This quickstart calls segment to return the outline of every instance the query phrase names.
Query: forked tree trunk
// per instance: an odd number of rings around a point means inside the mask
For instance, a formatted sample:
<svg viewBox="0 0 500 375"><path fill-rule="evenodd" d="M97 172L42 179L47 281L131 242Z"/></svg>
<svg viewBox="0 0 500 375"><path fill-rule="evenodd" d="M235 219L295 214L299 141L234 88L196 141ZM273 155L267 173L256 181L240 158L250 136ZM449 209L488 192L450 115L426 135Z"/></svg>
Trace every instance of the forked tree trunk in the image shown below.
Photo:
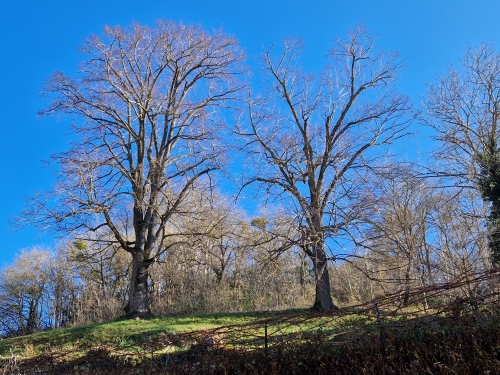
<svg viewBox="0 0 500 375"><path fill-rule="evenodd" d="M313 307L313 309L320 311L327 311L337 309L333 302L331 295L331 290L328 270L327 265L327 260L325 252L323 246L318 246L317 250L317 256L313 261L315 276L316 289L315 292L315 301Z"/></svg>
<svg viewBox="0 0 500 375"><path fill-rule="evenodd" d="M132 254L133 258L132 265L132 272L129 295L129 301L125 308L125 313L128 318L149 318L153 316L149 307L149 299L148 276L149 268L152 263L146 262L145 263L143 254L141 252Z"/></svg>

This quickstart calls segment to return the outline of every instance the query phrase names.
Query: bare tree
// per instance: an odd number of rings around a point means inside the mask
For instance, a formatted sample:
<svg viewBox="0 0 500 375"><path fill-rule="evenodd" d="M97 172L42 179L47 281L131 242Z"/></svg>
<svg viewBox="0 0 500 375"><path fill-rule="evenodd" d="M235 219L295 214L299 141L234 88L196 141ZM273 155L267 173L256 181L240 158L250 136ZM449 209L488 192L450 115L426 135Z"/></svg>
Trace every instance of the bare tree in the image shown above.
<svg viewBox="0 0 500 375"><path fill-rule="evenodd" d="M243 253L247 245L242 243L244 237L241 233L246 222L244 212L226 197L216 191L204 192L200 190L190 197L191 210L194 214L187 217L182 217L180 221L173 222L179 234L173 241L178 242L174 249L184 255L179 255L178 259L187 264L194 264L202 268L205 275L215 275L216 282L220 283L237 258L243 258Z"/></svg>
<svg viewBox="0 0 500 375"><path fill-rule="evenodd" d="M374 205L373 210L366 219L370 229L365 231L364 239L358 242L364 248L369 250L367 257L373 259L374 263L381 260L384 264L381 281L387 283L396 283L400 289L404 306L408 305L409 301L410 290L415 284L426 285L434 283L434 269L432 259L433 248L429 242L434 232L431 222L431 216L436 210L436 204L439 199L437 192L422 179L416 177L416 172L404 164L385 172L377 181L378 188L380 195Z"/></svg>
<svg viewBox="0 0 500 375"><path fill-rule="evenodd" d="M178 211L187 193L201 177L220 168L222 149L218 146L223 118L216 109L226 105L242 89L236 76L245 72L241 64L244 58L238 47L235 39L218 30L210 34L197 27L161 21L153 29L136 24L128 28L116 27L104 27L104 38L93 36L86 40L81 50L86 56L80 67L80 74L74 79L57 72L48 79L44 93L55 99L42 115L59 114L72 116L77 139L69 151L54 156L60 167L57 184L51 194L34 197L23 218L42 226L72 234L77 239L79 233L101 230L110 231L113 235L113 241L132 256L132 270L129 298L125 311L129 317L145 317L150 315L148 296L148 269L166 249L167 224Z"/></svg>
<svg viewBox="0 0 500 375"><path fill-rule="evenodd" d="M239 133L247 139L246 149L251 156L252 168L244 184L258 183L268 188L268 192L284 199L295 214L301 234L300 246L313 262L316 281L315 308L327 310L335 308L331 296L327 262L336 258L327 254L328 238L335 238L348 231L359 216L363 201L369 193L360 187L379 153L373 151L378 146L387 145L403 135L409 123L407 115L410 108L408 99L395 91L394 83L401 64L396 53L377 52L374 39L364 27L360 26L353 30L346 40L338 40L329 54L330 64L320 75L303 73L296 60L301 46L297 40L285 41L283 52L275 59L270 49L265 55L268 87L265 94L248 101L249 118L248 126L240 128Z"/></svg>
<svg viewBox="0 0 500 375"><path fill-rule="evenodd" d="M489 244L493 263L498 265L500 261L500 232L498 228L500 217L500 151L498 147L500 108L500 55L490 45L482 44L478 49L468 49L463 59L461 68L450 67L447 75L439 77L436 83L430 85L427 99L424 108L423 121L437 132L436 138L440 143L440 148L435 154L441 164L436 174L453 178L459 186L477 188L485 201L491 204L489 219Z"/></svg>
<svg viewBox="0 0 500 375"><path fill-rule="evenodd" d="M475 191L469 190L450 189L450 191L439 193L439 203L433 213L429 225L435 228L435 237L433 242L437 255L436 260L439 278L441 282L449 282L461 278L473 275L491 268L491 260L488 254L487 227L485 223L487 215L488 207L477 195Z"/></svg>
<svg viewBox="0 0 500 375"><path fill-rule="evenodd" d="M21 251L13 264L3 269L0 273L0 298L2 302L0 308L0 331L10 335L23 334L29 334L45 328L50 328L48 312L48 307L50 300L50 285L51 281L50 275L54 266L54 254L47 249L34 247L28 250Z"/></svg>
<svg viewBox="0 0 500 375"><path fill-rule="evenodd" d="M60 251L64 257L67 265L71 266L74 278L78 280L78 289L80 293L77 312L80 321L102 321L111 319L119 315L124 302L127 298L127 291L129 287L130 260L127 253L123 251L117 246L113 242L111 233L94 233L93 237L88 236L87 243L81 240L65 244Z"/></svg>

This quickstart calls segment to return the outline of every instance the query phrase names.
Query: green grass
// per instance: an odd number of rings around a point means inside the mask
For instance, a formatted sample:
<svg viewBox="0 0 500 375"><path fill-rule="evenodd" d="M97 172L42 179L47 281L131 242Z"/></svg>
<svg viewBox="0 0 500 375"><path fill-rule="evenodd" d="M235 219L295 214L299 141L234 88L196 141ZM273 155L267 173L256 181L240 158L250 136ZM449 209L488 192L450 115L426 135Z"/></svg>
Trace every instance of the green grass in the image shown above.
<svg viewBox="0 0 500 375"><path fill-rule="evenodd" d="M164 373L165 359L169 364L169 374L191 373L196 366L203 373L218 369L224 373L267 373L273 367L273 374L288 373L331 373L332 368L341 373L389 373L408 372L407 363L424 370L411 373L419 373L428 368L438 371L436 364L444 364L457 373L471 373L470 368L496 369L500 361L500 346L499 339L500 315L485 310L484 315L476 312L455 317L438 313L420 317L410 310L407 315L397 316L386 310L379 320L371 312L350 310L322 314L297 309L271 312L225 313L184 316L160 317L148 320L130 320L118 319L109 322L42 332L0 341L0 373L14 361L21 370L14 373L28 374L37 371L62 374L72 373L76 370L89 373L110 374ZM203 342L207 338L223 337L223 347L207 347ZM449 353L468 359L456 365ZM12 349L16 357L9 359Z"/></svg>
<svg viewBox="0 0 500 375"><path fill-rule="evenodd" d="M243 324L275 316L279 316L306 312L306 310L293 309L284 311L273 312L265 311L238 313L220 313L185 316L157 317L147 320L136 320L118 319L108 322L59 329L40 332L29 335L10 338L0 341L0 358L10 356L11 348L16 355L24 358L40 355L46 351L68 350L94 347L110 345L116 347L129 347L150 341L163 334L181 333L204 330L229 325Z"/></svg>

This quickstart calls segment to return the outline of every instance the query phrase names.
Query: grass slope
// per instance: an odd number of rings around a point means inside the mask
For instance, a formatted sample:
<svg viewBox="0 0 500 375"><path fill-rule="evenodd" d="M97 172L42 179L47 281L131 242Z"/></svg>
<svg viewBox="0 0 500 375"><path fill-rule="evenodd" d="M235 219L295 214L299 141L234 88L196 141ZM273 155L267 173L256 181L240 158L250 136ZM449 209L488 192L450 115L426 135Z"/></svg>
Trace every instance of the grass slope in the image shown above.
<svg viewBox="0 0 500 375"><path fill-rule="evenodd" d="M305 310L291 310L280 312L261 312L156 318L149 320L116 320L112 322L55 330L0 341L0 375L51 374L196 374L375 374L500 374L500 309L475 310L457 314L442 311L431 315L419 316L412 314L374 318L370 310L341 309L333 312L318 314ZM204 345L203 337L214 337L220 333L226 334L224 346ZM266 332L265 346L262 332Z"/></svg>
<svg viewBox="0 0 500 375"><path fill-rule="evenodd" d="M188 316L157 317L149 320L138 320L118 319L108 322L56 329L5 339L0 341L0 359L7 359L13 354L22 359L30 358L50 351L71 349L75 351L88 348L104 346L115 346L122 347L141 344L155 340L165 333L174 334L196 331L202 331L228 325L239 325L263 319L291 314L303 313L307 310L293 309L279 312L262 311L239 313L219 313Z"/></svg>

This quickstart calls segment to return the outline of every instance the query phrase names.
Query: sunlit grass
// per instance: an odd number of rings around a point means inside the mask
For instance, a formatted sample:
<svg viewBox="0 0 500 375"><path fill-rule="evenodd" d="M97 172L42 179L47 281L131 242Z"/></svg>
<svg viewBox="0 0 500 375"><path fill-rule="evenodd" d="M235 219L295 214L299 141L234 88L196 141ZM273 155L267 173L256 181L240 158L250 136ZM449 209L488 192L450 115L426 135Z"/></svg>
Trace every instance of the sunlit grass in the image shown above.
<svg viewBox="0 0 500 375"><path fill-rule="evenodd" d="M157 317L146 320L117 319L107 322L40 332L30 335L10 338L0 341L0 358L5 358L11 355L11 349L18 358L26 359L46 354L55 355L61 360L75 359L87 355L89 351L101 348L108 351L111 356L131 356L140 361L145 355L151 358L162 354L187 351L199 339L191 338L186 341L183 334L204 336L206 331L220 328L225 332L224 343L225 348L244 349L256 349L283 343L300 343L312 340L326 342L337 340L338 336L361 329L364 325L376 322L377 318L373 315L355 311L339 314L317 314L305 309L291 309L283 311L264 311L237 313L219 313L182 316ZM399 317L388 317L378 320L381 322L395 320Z"/></svg>
<svg viewBox="0 0 500 375"><path fill-rule="evenodd" d="M77 351L87 348L109 345L115 347L129 347L153 340L161 334L172 334L206 330L223 326L243 324L270 317L303 312L307 311L294 309L283 311L264 311L240 313L224 313L204 314L189 316L156 317L148 320L138 320L118 319L108 322L59 329L40 332L29 335L10 338L0 341L0 358L9 356L11 348L16 355L25 358L36 356L48 351Z"/></svg>
<svg viewBox="0 0 500 375"><path fill-rule="evenodd" d="M118 319L109 322L42 332L31 335L7 339L0 342L0 359L10 357L12 349L16 359L25 364L35 363L45 372L56 366L84 366L104 365L123 370L140 366L149 368L165 361L182 367L183 361L193 361L193 365L204 363L200 358L226 358L220 366L227 367L233 363L232 357L254 355L254 365L267 360L270 353L280 353L294 357L304 350L328 364L335 356L353 355L352 349L361 350L366 346L369 354L373 351L379 353L381 349L387 351L403 342L409 342L418 349L423 337L431 337L436 332L446 334L455 332L456 319L451 319L451 315L444 312L385 305L385 309L371 308L361 309L357 307L319 313L303 309L238 313L225 313L184 316L158 317L148 320L132 320ZM311 358L305 354L298 362L305 363ZM483 320L491 320L487 313ZM209 366L218 366L216 360ZM212 344L205 343L211 340Z"/></svg>

